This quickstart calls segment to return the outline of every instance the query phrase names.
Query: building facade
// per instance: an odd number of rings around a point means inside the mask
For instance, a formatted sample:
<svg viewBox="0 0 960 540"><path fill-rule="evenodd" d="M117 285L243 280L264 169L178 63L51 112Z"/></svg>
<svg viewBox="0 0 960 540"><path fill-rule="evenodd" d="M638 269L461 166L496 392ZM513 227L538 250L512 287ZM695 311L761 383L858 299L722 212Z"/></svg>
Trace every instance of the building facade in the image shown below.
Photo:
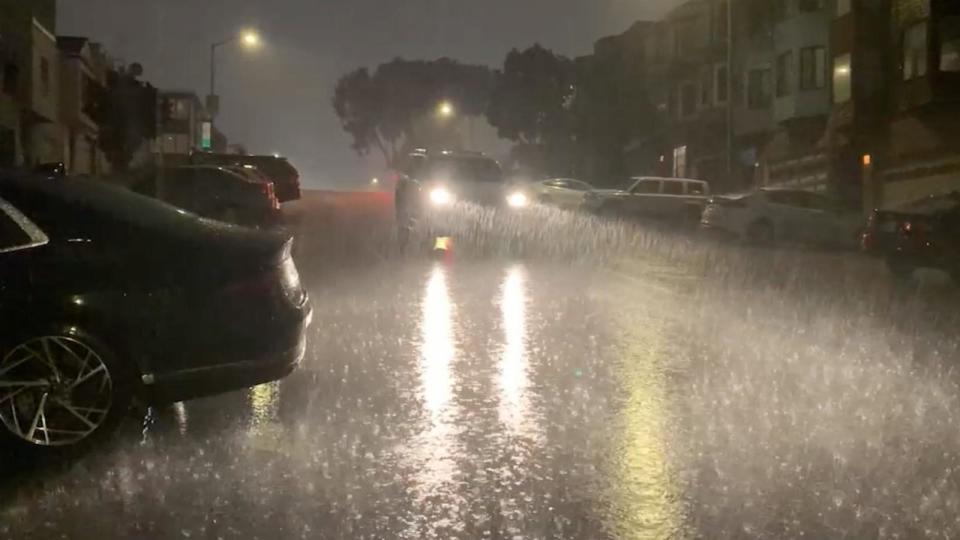
<svg viewBox="0 0 960 540"><path fill-rule="evenodd" d="M960 190L960 3L952 0L894 0L892 4L888 40L897 60L891 70L889 140L885 163L869 193L876 199L876 206L891 207L920 198L928 194Z"/></svg>
<svg viewBox="0 0 960 540"><path fill-rule="evenodd" d="M180 158L184 158L194 151L202 148L203 132L203 124L208 117L202 102L197 94L191 91L162 91L160 95L161 118L157 138L151 145L152 152L156 155L163 155L166 160L176 160Z"/></svg>
<svg viewBox="0 0 960 540"><path fill-rule="evenodd" d="M55 31L56 0L32 0L26 3L19 0L0 0L0 61L2 65L0 76L0 167L15 167L59 160L61 151L58 137L57 112L59 104L59 67Z"/></svg>
<svg viewBox="0 0 960 540"><path fill-rule="evenodd" d="M62 36L57 39L61 56L60 69L60 118L64 148L63 162L69 175L94 175L107 172L108 166L99 144L99 127L92 116L98 98L104 90L109 63L100 46L82 37L68 37Z"/></svg>

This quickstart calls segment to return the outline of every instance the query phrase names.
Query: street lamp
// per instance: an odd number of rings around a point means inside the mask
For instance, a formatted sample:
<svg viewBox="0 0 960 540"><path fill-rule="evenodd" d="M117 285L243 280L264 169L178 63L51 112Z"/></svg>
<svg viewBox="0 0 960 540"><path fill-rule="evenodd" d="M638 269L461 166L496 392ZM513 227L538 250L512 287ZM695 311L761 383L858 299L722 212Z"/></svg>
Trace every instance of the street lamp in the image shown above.
<svg viewBox="0 0 960 540"><path fill-rule="evenodd" d="M261 39L258 33L252 29L246 29L230 38L219 42L212 43L210 47L210 94L208 107L211 119L216 115L218 107L216 96L216 52L219 47L239 41L242 46L246 49L251 50L258 48L261 44Z"/></svg>
<svg viewBox="0 0 960 540"><path fill-rule="evenodd" d="M440 117L446 118L450 118L455 114L455 110L452 104L448 101L444 101L439 104L437 110Z"/></svg>

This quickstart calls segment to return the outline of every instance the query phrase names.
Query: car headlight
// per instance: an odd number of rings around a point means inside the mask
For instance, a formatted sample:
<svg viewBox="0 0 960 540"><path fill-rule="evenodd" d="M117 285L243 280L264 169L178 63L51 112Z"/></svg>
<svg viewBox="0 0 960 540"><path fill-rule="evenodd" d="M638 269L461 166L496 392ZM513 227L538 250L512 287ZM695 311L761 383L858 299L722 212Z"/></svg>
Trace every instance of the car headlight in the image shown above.
<svg viewBox="0 0 960 540"><path fill-rule="evenodd" d="M510 194L507 198L507 202L510 207L517 208L525 207L529 204L529 200L526 194L522 192L515 192Z"/></svg>
<svg viewBox="0 0 960 540"><path fill-rule="evenodd" d="M432 204L439 206L443 206L451 204L454 199L453 194L447 189L443 187L438 187L430 190L429 197Z"/></svg>

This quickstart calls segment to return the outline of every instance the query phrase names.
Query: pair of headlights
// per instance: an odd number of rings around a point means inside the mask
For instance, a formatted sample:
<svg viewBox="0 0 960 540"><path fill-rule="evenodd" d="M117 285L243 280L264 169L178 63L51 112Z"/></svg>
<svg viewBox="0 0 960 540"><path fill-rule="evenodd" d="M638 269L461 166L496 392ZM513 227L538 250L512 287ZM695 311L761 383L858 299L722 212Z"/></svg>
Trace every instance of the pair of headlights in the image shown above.
<svg viewBox="0 0 960 540"><path fill-rule="evenodd" d="M431 203L436 206L446 206L455 202L455 197L452 192L443 187L435 187L429 193L429 198ZM521 191L512 191L506 197L506 201L509 206L513 208L521 208L529 205L529 199L525 193Z"/></svg>

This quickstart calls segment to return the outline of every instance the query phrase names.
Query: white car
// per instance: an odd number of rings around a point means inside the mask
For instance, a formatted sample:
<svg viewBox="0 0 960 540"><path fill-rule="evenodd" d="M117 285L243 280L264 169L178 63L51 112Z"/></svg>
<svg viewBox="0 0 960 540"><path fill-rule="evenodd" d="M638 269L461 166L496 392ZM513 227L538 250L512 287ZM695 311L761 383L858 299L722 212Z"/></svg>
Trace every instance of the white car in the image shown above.
<svg viewBox="0 0 960 540"><path fill-rule="evenodd" d="M593 186L586 182L569 178L554 178L536 182L531 186L536 199L542 203L554 205L565 208L579 208L582 204L587 193L593 190Z"/></svg>
<svg viewBox="0 0 960 540"><path fill-rule="evenodd" d="M847 247L857 247L864 222L859 212L848 210L824 195L808 191L788 189L762 189L750 194L712 198L703 212L701 223L703 229L717 232L754 243L767 244L777 242L801 243L824 246Z"/></svg>
<svg viewBox="0 0 960 540"><path fill-rule="evenodd" d="M681 178L633 177L628 180L626 189L617 189L595 190L589 193L583 206L586 210L602 215L622 217L628 216L641 218L690 222L697 223L710 192L709 184L701 180Z"/></svg>

